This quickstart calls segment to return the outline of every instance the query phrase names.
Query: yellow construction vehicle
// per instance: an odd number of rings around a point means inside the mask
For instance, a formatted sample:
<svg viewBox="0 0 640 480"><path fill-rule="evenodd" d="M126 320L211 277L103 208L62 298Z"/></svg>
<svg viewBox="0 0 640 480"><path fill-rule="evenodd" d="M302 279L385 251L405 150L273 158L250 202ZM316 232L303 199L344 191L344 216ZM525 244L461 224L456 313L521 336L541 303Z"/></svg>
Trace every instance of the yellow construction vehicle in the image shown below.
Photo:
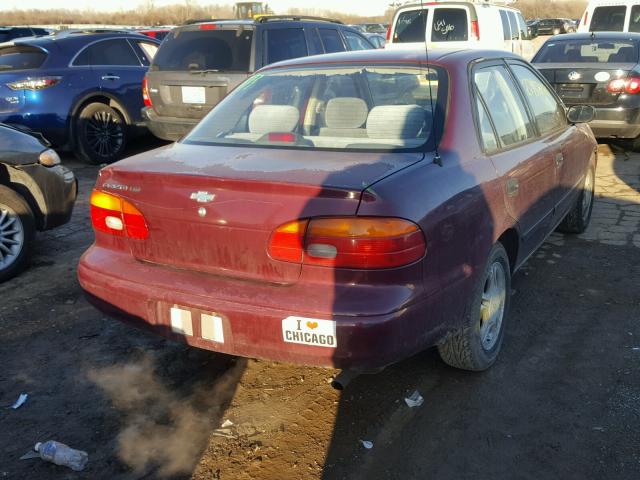
<svg viewBox="0 0 640 480"><path fill-rule="evenodd" d="M237 19L257 19L266 16L273 15L273 11L269 8L268 4L264 4L263 2L237 2L235 6L235 13Z"/></svg>

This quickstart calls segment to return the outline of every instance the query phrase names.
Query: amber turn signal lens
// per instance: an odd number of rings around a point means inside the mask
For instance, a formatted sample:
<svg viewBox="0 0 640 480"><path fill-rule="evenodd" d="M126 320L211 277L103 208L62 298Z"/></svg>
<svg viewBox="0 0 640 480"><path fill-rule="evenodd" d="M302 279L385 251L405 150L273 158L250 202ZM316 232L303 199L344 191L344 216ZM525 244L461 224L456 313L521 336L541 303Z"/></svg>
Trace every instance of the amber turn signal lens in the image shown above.
<svg viewBox="0 0 640 480"><path fill-rule="evenodd" d="M403 219L372 217L330 217L291 222L280 227L272 234L269 246L269 254L275 259L290 262L338 268L365 269L380 269L395 268L416 262L425 255L426 245L422 230L414 223Z"/></svg>
<svg viewBox="0 0 640 480"><path fill-rule="evenodd" d="M139 240L144 240L148 238L149 232L145 219L141 212L133 205L129 202L117 196L97 190L93 190L90 201L92 226L95 230L118 236L126 237Z"/></svg>

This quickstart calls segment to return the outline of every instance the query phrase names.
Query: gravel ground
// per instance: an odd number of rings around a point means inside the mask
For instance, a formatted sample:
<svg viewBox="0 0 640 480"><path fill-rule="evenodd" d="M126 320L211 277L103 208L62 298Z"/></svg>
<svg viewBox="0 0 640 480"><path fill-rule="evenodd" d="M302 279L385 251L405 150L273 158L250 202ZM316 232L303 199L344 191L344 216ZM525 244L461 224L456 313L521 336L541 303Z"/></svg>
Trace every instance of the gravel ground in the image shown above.
<svg viewBox="0 0 640 480"><path fill-rule="evenodd" d="M592 228L581 238L554 235L514 278L512 312L501 357L493 369L478 375L447 368L432 349L375 375L358 377L343 393L330 389L327 383L333 371L234 358L177 345L104 317L85 302L75 276L76 261L92 241L87 200L98 169L68 161L80 179L81 194L71 224L38 237L31 269L0 288L0 405L10 404L24 391L31 396L20 410L0 410L0 478L103 479L181 478L212 479L541 479L640 479L640 294L640 227L635 212L640 211L640 155L614 154L603 146L598 175L601 185ZM80 474L39 460L18 460L37 441L55 439L89 452L89 466ZM416 389L425 397L423 406L410 410L402 400ZM373 448L367 451L359 440L373 441ZM226 419L234 425L220 427Z"/></svg>

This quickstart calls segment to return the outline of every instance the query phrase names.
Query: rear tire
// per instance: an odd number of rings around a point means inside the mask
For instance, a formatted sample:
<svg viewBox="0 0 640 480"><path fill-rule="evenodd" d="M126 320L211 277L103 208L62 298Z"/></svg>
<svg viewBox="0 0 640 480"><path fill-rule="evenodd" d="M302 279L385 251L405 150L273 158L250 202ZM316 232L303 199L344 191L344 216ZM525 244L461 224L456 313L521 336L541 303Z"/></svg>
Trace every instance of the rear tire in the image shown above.
<svg viewBox="0 0 640 480"><path fill-rule="evenodd" d="M448 336L444 343L438 346L439 353L444 362L456 368L472 371L484 371L494 364L501 349L510 302L511 282L511 275L510 264L506 250L501 243L496 243L490 251L486 267L476 287L472 298L466 311L462 327Z"/></svg>
<svg viewBox="0 0 640 480"><path fill-rule="evenodd" d="M77 157L81 160L91 164L111 163L121 158L126 147L128 134L126 122L120 113L108 105L101 103L91 103L81 110L76 125L77 138L75 152Z"/></svg>
<svg viewBox="0 0 640 480"><path fill-rule="evenodd" d="M0 283L12 278L24 269L28 262L31 251L31 245L35 232L35 222L33 213L25 200L15 192L7 187L0 185Z"/></svg>
<svg viewBox="0 0 640 480"><path fill-rule="evenodd" d="M580 234L586 231L590 222L593 208L595 188L595 171L593 167L589 167L582 189L574 205L557 229L559 232L573 234Z"/></svg>

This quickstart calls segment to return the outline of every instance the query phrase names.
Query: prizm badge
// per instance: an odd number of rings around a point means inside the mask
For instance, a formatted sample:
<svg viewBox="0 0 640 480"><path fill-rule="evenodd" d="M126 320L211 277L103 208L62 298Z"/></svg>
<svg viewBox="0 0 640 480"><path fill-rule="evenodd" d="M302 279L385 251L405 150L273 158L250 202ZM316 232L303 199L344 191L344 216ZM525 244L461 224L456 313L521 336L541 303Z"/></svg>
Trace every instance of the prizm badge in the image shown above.
<svg viewBox="0 0 640 480"><path fill-rule="evenodd" d="M208 203L212 202L215 198L215 195L205 191L199 191L191 194L190 199L195 201L199 203Z"/></svg>
<svg viewBox="0 0 640 480"><path fill-rule="evenodd" d="M140 192L141 191L141 187L137 186L130 186L118 184L106 183L102 185L103 190L104 189L114 190L121 191L126 191L134 193Z"/></svg>
<svg viewBox="0 0 640 480"><path fill-rule="evenodd" d="M580 79L581 78L581 74L579 72L573 71L571 72L570 72L568 76L569 80L574 81L576 81Z"/></svg>

